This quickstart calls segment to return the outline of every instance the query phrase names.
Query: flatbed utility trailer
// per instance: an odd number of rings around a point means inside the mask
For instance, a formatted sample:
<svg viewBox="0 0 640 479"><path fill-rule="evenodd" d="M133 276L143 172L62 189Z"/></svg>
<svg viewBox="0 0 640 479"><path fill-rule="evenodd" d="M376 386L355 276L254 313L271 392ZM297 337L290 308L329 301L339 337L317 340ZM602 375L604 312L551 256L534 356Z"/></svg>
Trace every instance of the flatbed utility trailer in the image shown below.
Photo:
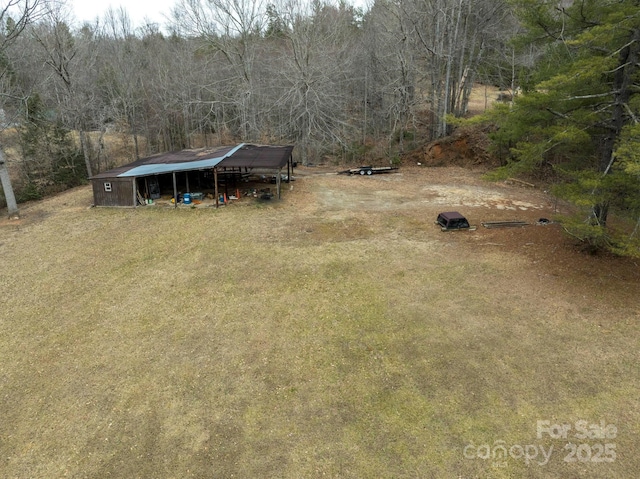
<svg viewBox="0 0 640 479"><path fill-rule="evenodd" d="M513 221L499 221L483 222L482 225L486 228L490 228L490 229L494 228L515 227L523 227L528 225L528 222L515 220Z"/></svg>
<svg viewBox="0 0 640 479"><path fill-rule="evenodd" d="M393 167L389 166L385 167L362 166L353 168L339 172L339 174L360 175L367 175L387 173L398 169L398 167Z"/></svg>

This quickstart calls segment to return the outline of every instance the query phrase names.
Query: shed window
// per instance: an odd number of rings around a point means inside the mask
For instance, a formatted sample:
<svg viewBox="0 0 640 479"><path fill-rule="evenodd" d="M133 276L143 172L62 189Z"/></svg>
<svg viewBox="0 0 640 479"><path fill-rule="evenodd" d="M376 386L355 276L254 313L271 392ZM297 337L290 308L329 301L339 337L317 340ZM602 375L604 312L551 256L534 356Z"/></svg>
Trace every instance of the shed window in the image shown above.
<svg viewBox="0 0 640 479"><path fill-rule="evenodd" d="M104 185L104 189L106 192L110 192L112 191L112 187L111 182L105 182Z"/></svg>

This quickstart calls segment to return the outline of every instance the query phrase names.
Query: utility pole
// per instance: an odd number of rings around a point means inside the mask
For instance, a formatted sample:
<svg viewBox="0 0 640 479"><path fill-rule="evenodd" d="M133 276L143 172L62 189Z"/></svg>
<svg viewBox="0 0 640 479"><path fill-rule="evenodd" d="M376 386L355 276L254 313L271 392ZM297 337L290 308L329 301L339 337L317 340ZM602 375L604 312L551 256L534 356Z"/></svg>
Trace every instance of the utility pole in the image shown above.
<svg viewBox="0 0 640 479"><path fill-rule="evenodd" d="M9 174L4 157L4 153L0 148L0 179L7 205L8 215L10 219L19 217L19 211L11 183Z"/></svg>

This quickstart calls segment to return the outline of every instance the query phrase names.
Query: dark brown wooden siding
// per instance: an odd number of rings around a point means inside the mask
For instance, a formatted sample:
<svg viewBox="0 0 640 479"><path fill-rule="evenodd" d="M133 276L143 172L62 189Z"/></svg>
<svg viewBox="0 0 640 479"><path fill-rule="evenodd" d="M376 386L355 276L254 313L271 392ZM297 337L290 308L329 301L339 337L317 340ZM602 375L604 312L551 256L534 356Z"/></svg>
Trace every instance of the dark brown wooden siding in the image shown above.
<svg viewBox="0 0 640 479"><path fill-rule="evenodd" d="M136 206L133 194L133 184L136 178L130 177L123 178L95 178L91 180L93 188L94 202L94 206L111 206L132 207ZM111 191L105 191L105 183L110 183L111 187Z"/></svg>

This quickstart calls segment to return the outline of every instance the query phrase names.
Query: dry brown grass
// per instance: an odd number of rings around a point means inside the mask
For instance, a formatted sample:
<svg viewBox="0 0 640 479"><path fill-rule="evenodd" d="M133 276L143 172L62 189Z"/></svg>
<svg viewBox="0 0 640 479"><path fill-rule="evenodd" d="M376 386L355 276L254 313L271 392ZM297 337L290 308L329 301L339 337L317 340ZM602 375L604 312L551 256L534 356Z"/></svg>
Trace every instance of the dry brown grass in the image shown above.
<svg viewBox="0 0 640 479"><path fill-rule="evenodd" d="M0 474L4 477L182 477L503 478L626 478L640 475L638 375L638 267L623 259L584 256L574 250L554 226L444 234L432 225L438 210L459 209L475 223L511 215L530 220L551 214L549 199L535 191L484 183L466 169L404 169L397 175L361 178L303 175L280 203L246 203L222 209L140 208L136 210L90 209L91 189L83 187L24 208L21 222L0 221L0 253L2 260L0 362ZM566 441L536 437L536 420L573 423L580 419L617 425L616 460L611 463L564 463ZM510 458L503 462L464 458L464 446L503 442L510 445L555 446L550 464L541 466Z"/></svg>
<svg viewBox="0 0 640 479"><path fill-rule="evenodd" d="M468 110L470 115L482 113L491 107L493 103L497 100L500 90L496 87L478 84L473 89L469 101Z"/></svg>

